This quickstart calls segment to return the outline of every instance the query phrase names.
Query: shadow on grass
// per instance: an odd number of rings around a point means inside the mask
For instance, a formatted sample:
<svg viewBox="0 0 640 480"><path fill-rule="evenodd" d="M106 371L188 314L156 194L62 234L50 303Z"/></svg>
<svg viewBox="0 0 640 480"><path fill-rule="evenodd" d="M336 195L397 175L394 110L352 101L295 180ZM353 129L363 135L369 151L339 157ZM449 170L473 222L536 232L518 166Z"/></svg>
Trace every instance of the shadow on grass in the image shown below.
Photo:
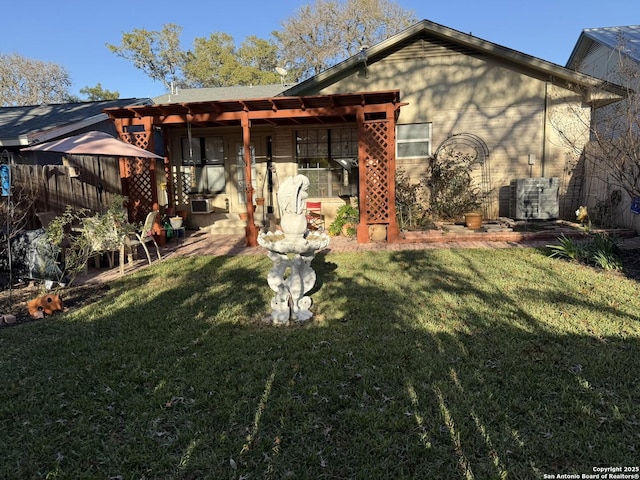
<svg viewBox="0 0 640 480"><path fill-rule="evenodd" d="M590 273L577 266L561 265L534 251L431 250L411 252L319 255L313 262L318 274L313 322L289 329L262 325L272 293L265 283L270 263L264 256L194 257L164 263L117 282L101 303L47 322L5 332L0 344L0 380L7 388L0 396L1 439L5 455L0 472L10 478L54 477L131 478L541 478L544 473L590 473L593 466L630 465L637 456L640 390L637 300L631 282Z"/></svg>

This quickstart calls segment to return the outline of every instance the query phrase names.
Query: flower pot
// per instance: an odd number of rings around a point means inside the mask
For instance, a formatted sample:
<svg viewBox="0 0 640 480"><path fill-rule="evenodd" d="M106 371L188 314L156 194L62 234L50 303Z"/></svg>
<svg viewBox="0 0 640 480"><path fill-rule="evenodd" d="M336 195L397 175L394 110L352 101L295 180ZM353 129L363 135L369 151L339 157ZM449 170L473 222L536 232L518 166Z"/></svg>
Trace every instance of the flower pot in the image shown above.
<svg viewBox="0 0 640 480"><path fill-rule="evenodd" d="M256 205L259 206L264 206L265 202L265 199L261 197L257 198L256 199Z"/></svg>
<svg viewBox="0 0 640 480"><path fill-rule="evenodd" d="M467 228L475 230L481 228L482 224L482 213L464 213L465 221L465 225Z"/></svg>
<svg viewBox="0 0 640 480"><path fill-rule="evenodd" d="M172 217L168 220L170 220L171 227L175 230L182 228L183 222L183 218L179 216L174 216L176 217Z"/></svg>
<svg viewBox="0 0 640 480"><path fill-rule="evenodd" d="M240 220L245 221L249 220L248 219L248 213L246 212L241 212L243 213L239 213Z"/></svg>

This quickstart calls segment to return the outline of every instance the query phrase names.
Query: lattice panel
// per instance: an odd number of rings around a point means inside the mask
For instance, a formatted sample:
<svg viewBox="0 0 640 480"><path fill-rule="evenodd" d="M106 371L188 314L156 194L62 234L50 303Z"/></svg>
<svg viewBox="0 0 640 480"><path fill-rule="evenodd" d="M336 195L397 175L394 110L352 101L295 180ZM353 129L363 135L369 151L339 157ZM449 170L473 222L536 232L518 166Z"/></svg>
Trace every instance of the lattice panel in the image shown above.
<svg viewBox="0 0 640 480"><path fill-rule="evenodd" d="M123 192L127 196L128 200L129 217L132 222L143 222L149 212L153 209L156 196L154 172L155 172L155 159L131 158L124 158L122 165L122 174ZM140 132L127 132L122 135L123 140L140 148L148 149L151 136L149 132L142 131Z"/></svg>
<svg viewBox="0 0 640 480"><path fill-rule="evenodd" d="M188 169L182 169L178 167L172 171L172 180L175 187L174 194L174 201L176 205L188 204L190 199L189 194L192 188L192 184L193 180L191 171Z"/></svg>
<svg viewBox="0 0 640 480"><path fill-rule="evenodd" d="M150 139L150 135L146 132L130 132L128 133L124 133L124 141L125 141L138 147L146 150L148 147Z"/></svg>
<svg viewBox="0 0 640 480"><path fill-rule="evenodd" d="M389 175L389 144L388 121L366 121L363 126L363 140L365 147L364 155L365 173L364 185L365 189L365 207L366 223L371 224L389 223L390 215L390 203L388 187Z"/></svg>

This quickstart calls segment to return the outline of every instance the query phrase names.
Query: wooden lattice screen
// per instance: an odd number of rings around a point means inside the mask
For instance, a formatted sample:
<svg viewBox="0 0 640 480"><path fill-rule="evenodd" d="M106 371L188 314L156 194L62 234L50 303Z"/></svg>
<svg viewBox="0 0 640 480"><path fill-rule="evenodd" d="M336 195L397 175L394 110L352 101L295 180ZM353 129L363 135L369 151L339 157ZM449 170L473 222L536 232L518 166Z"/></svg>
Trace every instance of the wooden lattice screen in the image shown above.
<svg viewBox="0 0 640 480"><path fill-rule="evenodd" d="M363 137L364 155L360 160L365 164L364 181L360 183L364 183L365 195L364 194L365 204L360 207L364 207L366 224L384 224L389 223L390 211L390 202L388 185L390 180L389 157L388 120L368 121L363 124Z"/></svg>
<svg viewBox="0 0 640 480"><path fill-rule="evenodd" d="M385 119L364 121L361 125L359 154L360 174L360 207L361 217L358 232L358 242L368 242L368 225L387 225L387 241L392 241L397 234L397 224L395 216L395 192L394 127L393 120Z"/></svg>
<svg viewBox="0 0 640 480"><path fill-rule="evenodd" d="M152 211L157 204L157 191L155 175L156 163L155 159L137 158L123 158L120 162L123 194L128 198L129 219L133 222L143 222L150 211ZM150 141L150 132L138 132L124 133L121 138L127 142L144 149L147 149Z"/></svg>

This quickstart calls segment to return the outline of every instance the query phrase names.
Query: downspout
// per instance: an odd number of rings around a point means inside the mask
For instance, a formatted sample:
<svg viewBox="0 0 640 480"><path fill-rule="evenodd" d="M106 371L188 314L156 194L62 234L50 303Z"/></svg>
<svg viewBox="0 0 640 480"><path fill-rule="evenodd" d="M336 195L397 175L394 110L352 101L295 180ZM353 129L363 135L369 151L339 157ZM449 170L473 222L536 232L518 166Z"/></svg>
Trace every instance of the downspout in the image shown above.
<svg viewBox="0 0 640 480"><path fill-rule="evenodd" d="M549 111L549 82L545 82L545 87L544 110L543 115L542 138L542 153L540 163L540 177L545 177L545 168L547 149L547 125L549 118L548 119Z"/></svg>

